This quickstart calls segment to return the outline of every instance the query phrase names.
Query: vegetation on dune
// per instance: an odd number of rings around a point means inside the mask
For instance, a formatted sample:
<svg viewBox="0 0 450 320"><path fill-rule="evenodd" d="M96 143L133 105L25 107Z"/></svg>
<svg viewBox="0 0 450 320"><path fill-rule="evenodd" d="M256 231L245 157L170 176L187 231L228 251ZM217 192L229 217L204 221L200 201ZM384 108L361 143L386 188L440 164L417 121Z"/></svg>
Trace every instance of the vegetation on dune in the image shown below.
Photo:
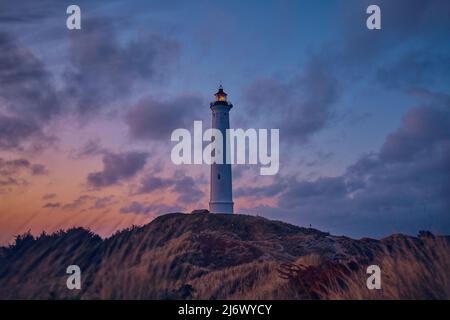
<svg viewBox="0 0 450 320"><path fill-rule="evenodd" d="M417 237L396 235L380 240L367 239L355 240L345 237L338 237L309 228L303 228L259 217L239 215L185 214L178 213L161 216L143 227L133 227L119 232L104 240L86 229L78 228L34 237L28 233L17 237L14 245L0 249L0 299L214 299L450 299L450 238L423 232ZM382 271L382 290L368 290L366 286L366 267L371 264L378 264ZM79 265L82 271L82 290L68 290L66 286L66 267L72 264Z"/></svg>

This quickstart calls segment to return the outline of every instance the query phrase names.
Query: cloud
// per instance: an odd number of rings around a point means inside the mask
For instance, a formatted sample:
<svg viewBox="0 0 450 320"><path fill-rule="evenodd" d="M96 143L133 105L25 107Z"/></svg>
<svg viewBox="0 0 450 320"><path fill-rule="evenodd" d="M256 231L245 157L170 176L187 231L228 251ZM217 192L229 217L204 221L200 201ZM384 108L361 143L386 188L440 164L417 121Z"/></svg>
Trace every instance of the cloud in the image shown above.
<svg viewBox="0 0 450 320"><path fill-rule="evenodd" d="M278 195L282 192L287 188L288 184L286 180L278 178L269 185L257 186L248 186L236 188L233 193L234 198L246 197L255 198L259 198L263 199L266 198L270 198ZM233 174L234 174L234 169Z"/></svg>
<svg viewBox="0 0 450 320"><path fill-rule="evenodd" d="M32 175L44 175L48 174L48 170L45 165L39 164L34 164L30 167Z"/></svg>
<svg viewBox="0 0 450 320"><path fill-rule="evenodd" d="M198 202L204 195L204 191L199 186L199 184L204 184L203 179L194 179L193 177L185 175L183 172L178 170L174 172L173 177L165 178L156 176L152 173L146 175L141 178L139 184L132 193L134 195L157 192L167 191L173 192L177 194L177 204L182 207Z"/></svg>
<svg viewBox="0 0 450 320"><path fill-rule="evenodd" d="M437 36L444 39L448 36L445 28L450 22L449 16L450 6L448 2L437 0L398 0L394 1L386 0L373 1L369 0L354 0L341 4L341 31L342 37L333 43L333 49L330 53L340 59L338 65L360 65L364 63L368 68L382 54L398 48L407 43L413 38L419 39L432 33L434 38L426 39L435 42ZM381 9L382 19L382 32L375 32L365 27L365 13L368 6L376 3Z"/></svg>
<svg viewBox="0 0 450 320"><path fill-rule="evenodd" d="M330 203L334 199L339 198L346 195L348 191L347 186L343 177L321 177L313 181L305 181L291 180L288 186L282 194L280 198L280 205L289 208L294 208L302 205L306 202L320 201L326 198Z"/></svg>
<svg viewBox="0 0 450 320"><path fill-rule="evenodd" d="M204 196L204 192L200 189L193 178L189 176L180 176L176 181L172 190L179 194L178 195L177 202L181 205L187 204L194 203L200 200Z"/></svg>
<svg viewBox="0 0 450 320"><path fill-rule="evenodd" d="M448 37L449 15L442 12L450 13L450 6L439 1L422 1L416 0L382 1L375 3L381 6L383 28L381 32L370 31L365 26L365 10L373 2L367 1L356 1L342 6L338 16L342 17L342 23L339 28L339 32L342 36L337 40L326 41L308 52L302 71L289 79L272 77L261 78L255 81L246 89L244 96L247 112L246 123L256 123L263 127L275 127L280 128L281 141L290 142L294 139L297 144L308 142L312 136L332 123L338 111L335 107L348 92L355 93L355 83L366 81L371 84L381 85L385 88L409 90L416 86L428 87L432 85L448 82L450 56L445 44ZM260 110L270 110L270 117ZM406 7L409 14L403 14ZM409 42L413 36L415 41Z"/></svg>
<svg viewBox="0 0 450 320"><path fill-rule="evenodd" d="M5 160L2 158L0 158L0 176L6 176L17 175L24 171L33 175L43 175L48 173L47 169L44 165L40 164L32 164L29 160L22 158L11 160Z"/></svg>
<svg viewBox="0 0 450 320"><path fill-rule="evenodd" d="M78 209L89 202L95 200L95 198L94 196L86 195L82 195L78 197L78 198L71 202L63 205L62 208L65 210L69 210Z"/></svg>
<svg viewBox="0 0 450 320"><path fill-rule="evenodd" d="M11 175L17 173L19 170L27 168L30 166L30 162L27 160L22 158L18 159L10 160L5 160L1 158L0 159L0 174L5 175Z"/></svg>
<svg viewBox="0 0 450 320"><path fill-rule="evenodd" d="M63 75L53 74L43 61L36 57L30 49L19 41L14 35L0 31L0 106L0 148L21 150L27 146L37 150L53 144L55 138L46 136L44 129L55 119L70 115L81 116L86 119L106 109L111 110L119 105L127 104L137 94L132 90L151 84L159 83L168 77L179 56L179 47L177 42L159 34L147 34L139 33L135 38L128 41L121 40L110 18L83 19L83 32L70 33L69 54L63 66ZM0 13L0 22L11 19ZM41 19L41 10L36 10L36 18ZM49 3L49 7L54 7L56 3ZM29 19L25 13L24 20ZM56 77L59 82L56 87ZM8 14L13 14L8 10Z"/></svg>
<svg viewBox="0 0 450 320"><path fill-rule="evenodd" d="M42 197L43 200L47 200L54 199L57 195L54 193L46 193L48 194L44 194Z"/></svg>
<svg viewBox="0 0 450 320"><path fill-rule="evenodd" d="M7 178L0 179L0 185L1 187L10 186L14 186L19 185L19 182L15 179L11 177L5 177ZM0 193L4 193L5 191L4 189L0 189Z"/></svg>
<svg viewBox="0 0 450 320"><path fill-rule="evenodd" d="M348 91L353 92L355 84L367 81L374 85L380 85L388 89L405 89L417 86L429 87L434 84L439 85L439 81L448 81L448 63L450 59L447 46L448 32L450 21L450 3L437 0L398 0L394 1L384 0L371 1L367 0L342 2L336 16L341 22L337 26L340 37L322 43L311 52L315 58L331 77L339 80L339 86L344 93ZM382 26L381 31L368 30L365 24L367 7L373 4L380 6Z"/></svg>
<svg viewBox="0 0 450 320"><path fill-rule="evenodd" d="M92 210L104 209L113 204L114 204L115 195L111 195L100 197L89 195L83 194L78 197L71 202L65 204L61 206L63 210L71 210L80 209L84 208L83 211L87 209Z"/></svg>
<svg viewBox="0 0 450 320"><path fill-rule="evenodd" d="M386 161L410 161L416 156L421 153L431 153L436 144L449 140L450 134L450 104L442 108L432 108L425 106L418 107L410 110L404 117L400 128L388 136L380 152L380 157Z"/></svg>
<svg viewBox="0 0 450 320"><path fill-rule="evenodd" d="M160 190L168 188L174 185L176 180L172 179L166 179L154 176L151 174L145 176L141 179L141 183L137 191L137 194L149 193Z"/></svg>
<svg viewBox="0 0 450 320"><path fill-rule="evenodd" d="M44 175L48 173L47 168L41 164L33 164L28 160L24 158L18 158L10 160L6 160L0 157L0 194L6 194L12 192L14 188L21 187L25 187L29 185L29 176Z"/></svg>
<svg viewBox="0 0 450 320"><path fill-rule="evenodd" d="M103 169L102 171L90 173L87 178L88 185L96 188L100 188L113 185L121 181L132 177L143 168L149 155L148 153L142 152L125 152L123 153L107 153L103 155Z"/></svg>
<svg viewBox="0 0 450 320"><path fill-rule="evenodd" d="M35 56L31 51L13 36L4 32L0 32L0 77L0 149L22 150L28 141L32 151L54 143L54 138L46 136L43 132L43 127L62 112L59 92L55 89L52 76L42 61Z"/></svg>
<svg viewBox="0 0 450 320"><path fill-rule="evenodd" d="M255 118L264 123L262 127L282 128L283 139L289 140L294 139L300 143L306 143L311 136L325 127L332 118L332 107L339 97L339 81L326 67L330 64L320 54L312 54L304 67L302 74L288 81L283 81L272 78L260 79L251 84L245 92L245 100L248 105L248 114L253 122ZM262 110L270 110L271 116L267 118L267 114L259 111Z"/></svg>
<svg viewBox="0 0 450 320"><path fill-rule="evenodd" d="M31 137L35 134L41 134L39 125L31 120L23 119L17 116L11 116L5 115L0 113L0 149L13 149L20 148L22 142Z"/></svg>
<svg viewBox="0 0 450 320"><path fill-rule="evenodd" d="M127 206L120 209L120 212L123 213L128 214L126 213L142 214L146 215L150 213L152 210L152 206L146 206L138 202L134 202Z"/></svg>
<svg viewBox="0 0 450 320"><path fill-rule="evenodd" d="M441 82L450 82L450 53L434 52L429 48L420 48L422 49L408 51L392 61L380 66L376 72L375 76L376 80L383 84L386 88L393 89L402 89L414 87L427 87L437 85Z"/></svg>
<svg viewBox="0 0 450 320"><path fill-rule="evenodd" d="M115 196L111 195L110 196L100 197L101 198L96 198L93 204L89 209L103 209L114 203Z"/></svg>
<svg viewBox="0 0 450 320"><path fill-rule="evenodd" d="M0 98L7 111L12 112L18 115L26 116L30 120L40 121L47 120L58 114L61 110L57 92L54 88L51 75L46 68L43 62L36 58L31 51L21 44L9 34L2 32L0 34L0 51L3 53L0 56L0 64L1 68L0 77Z"/></svg>
<svg viewBox="0 0 450 320"><path fill-rule="evenodd" d="M126 117L126 124L128 125L130 136L135 139L140 140L161 140L170 141L170 136L172 131L178 128L191 128L194 120L200 119L201 110L206 106L199 97L191 95L184 95L168 100L159 100L152 97L146 97L140 100L128 113Z"/></svg>
<svg viewBox="0 0 450 320"><path fill-rule="evenodd" d="M51 209L56 208L60 208L61 206L62 205L58 202L54 203L50 202L45 204L41 207L43 208L47 208Z"/></svg>
<svg viewBox="0 0 450 320"><path fill-rule="evenodd" d="M33 23L38 22L42 23L44 19L58 13L57 9L64 10L66 8L62 2L58 0L43 0L38 3L31 1L23 1L19 2L12 0L3 0L0 4L0 24L10 25L11 23L16 24Z"/></svg>
<svg viewBox="0 0 450 320"><path fill-rule="evenodd" d="M70 38L70 64L64 75L67 95L73 96L75 108L78 113L83 115L88 114L93 115L119 99L129 96L138 84L159 82L167 76L172 66L176 63L179 53L178 43L160 35L154 34L139 34L132 40L124 42L120 40L114 24L109 19L98 17L94 19L84 19L83 24L83 31L71 33Z"/></svg>
<svg viewBox="0 0 450 320"><path fill-rule="evenodd" d="M71 151L71 156L76 159L105 154L105 153L109 153L107 149L102 147L99 139L89 139L80 149L75 151Z"/></svg>
<svg viewBox="0 0 450 320"><path fill-rule="evenodd" d="M383 236L393 232L415 233L421 229L430 229L436 232L450 233L450 201L448 197L450 193L450 105L449 96L435 93L423 92L426 101L406 113L399 128L387 137L378 154L366 154L347 168L344 174L333 177L321 177L314 180L302 180L291 177L276 177L271 185L237 189L237 196L277 197L277 207L254 208L269 216L283 218L294 223L307 224L311 223L322 228L332 228L334 232L344 232L356 236Z"/></svg>

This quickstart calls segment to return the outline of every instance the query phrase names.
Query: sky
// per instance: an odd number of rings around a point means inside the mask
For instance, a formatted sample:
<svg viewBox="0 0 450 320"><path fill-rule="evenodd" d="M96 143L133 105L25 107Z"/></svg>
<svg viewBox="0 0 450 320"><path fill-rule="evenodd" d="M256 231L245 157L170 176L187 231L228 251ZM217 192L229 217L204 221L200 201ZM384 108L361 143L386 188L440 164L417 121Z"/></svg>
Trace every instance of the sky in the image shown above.
<svg viewBox="0 0 450 320"><path fill-rule="evenodd" d="M193 130L194 120L211 121L210 102L219 85L223 86L234 106L230 113L231 128L278 128L280 132L280 171L275 176L260 176L259 165L233 165L233 188L235 212L261 216L351 237L382 237L395 233L417 234L420 229L442 234L450 234L450 10L450 2L437 0L265 1L201 1L118 1L0 0L0 244L11 243L16 235L29 231L35 234L82 226L106 237L123 228L147 223L161 214L207 208L209 199L209 165L174 165L171 161L171 132L178 127ZM381 31L366 28L367 6L377 4L381 10ZM75 3L81 8L81 30L68 30L66 8Z"/></svg>

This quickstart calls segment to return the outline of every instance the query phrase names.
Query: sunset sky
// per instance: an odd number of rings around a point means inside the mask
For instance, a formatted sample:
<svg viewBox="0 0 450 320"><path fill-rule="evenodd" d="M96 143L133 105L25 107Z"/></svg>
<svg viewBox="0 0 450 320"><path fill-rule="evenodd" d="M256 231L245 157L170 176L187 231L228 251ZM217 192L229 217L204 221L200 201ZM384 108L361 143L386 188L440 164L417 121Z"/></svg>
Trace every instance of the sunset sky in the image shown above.
<svg viewBox="0 0 450 320"><path fill-rule="evenodd" d="M280 172L274 176L259 176L259 165L233 166L233 188L236 213L251 214L355 237L381 237L396 232L414 234L423 229L450 234L450 2L417 0L291 1L200 1L114 1L0 0L0 244L10 243L17 234L30 230L34 234L77 226L87 227L105 237L124 227L146 223L161 214L209 207L209 165L172 165L170 133L177 128L193 129L193 120L202 120L209 126L211 117L209 103L221 82L234 106L230 114L231 126L237 128L280 128ZM81 6L82 30L66 29L66 9L71 3ZM371 4L379 4L382 14L382 30L368 30L366 8Z"/></svg>

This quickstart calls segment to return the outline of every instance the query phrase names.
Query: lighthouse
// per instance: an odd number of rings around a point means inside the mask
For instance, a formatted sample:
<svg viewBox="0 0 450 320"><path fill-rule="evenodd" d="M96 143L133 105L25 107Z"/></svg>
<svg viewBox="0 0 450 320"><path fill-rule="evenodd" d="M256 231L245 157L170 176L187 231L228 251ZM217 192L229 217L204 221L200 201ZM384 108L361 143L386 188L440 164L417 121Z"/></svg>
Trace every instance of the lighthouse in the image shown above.
<svg viewBox="0 0 450 320"><path fill-rule="evenodd" d="M218 129L222 134L224 144L222 148L223 152L222 157L222 163L215 163L211 164L210 191L209 211L213 213L233 213L232 186L232 175L231 164L226 160L227 150L230 146L228 139L227 131L230 127L229 120L229 112L233 106L232 104L227 101L227 96L221 85L215 94L216 100L210 104L210 108L212 111L212 128Z"/></svg>

